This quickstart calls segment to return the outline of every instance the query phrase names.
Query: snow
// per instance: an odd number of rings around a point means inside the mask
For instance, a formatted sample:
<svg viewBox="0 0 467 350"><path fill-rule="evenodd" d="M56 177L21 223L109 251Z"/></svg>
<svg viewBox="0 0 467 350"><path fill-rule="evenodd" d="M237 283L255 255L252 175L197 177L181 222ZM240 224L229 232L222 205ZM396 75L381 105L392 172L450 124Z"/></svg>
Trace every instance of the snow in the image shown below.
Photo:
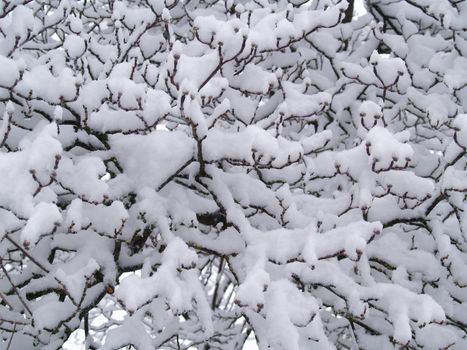
<svg viewBox="0 0 467 350"><path fill-rule="evenodd" d="M17 64L12 60L4 56L0 56L0 77L1 75L0 85L3 87L10 87L14 85L17 81L19 78L19 70Z"/></svg>
<svg viewBox="0 0 467 350"><path fill-rule="evenodd" d="M44 7L36 1L0 3L0 19L0 349L174 348L270 349L324 349L465 348L467 265L466 157L467 141L466 4L443 1L356 1L353 21L343 23L347 1L140 1L122 0L105 6L97 2L52 2Z"/></svg>
<svg viewBox="0 0 467 350"><path fill-rule="evenodd" d="M61 302L57 300L42 300L41 306L37 307L34 311L34 318L38 328L47 328L51 329L57 326L61 322L61 318L64 314L66 318L71 315L74 310L73 306L71 302Z"/></svg>
<svg viewBox="0 0 467 350"><path fill-rule="evenodd" d="M61 164L58 174L64 178L62 184L71 189L83 199L93 202L100 201L109 193L108 185L100 178L105 172L105 166L102 161L102 160L96 157L89 157L77 160L75 165L70 159L64 159Z"/></svg>
<svg viewBox="0 0 467 350"><path fill-rule="evenodd" d="M39 203L34 209L27 223L23 229L21 233L21 238L24 245L34 244L38 241L43 234L49 234L53 230L56 225L60 224L62 218L60 213L58 209L54 204L50 203Z"/></svg>
<svg viewBox="0 0 467 350"><path fill-rule="evenodd" d="M76 93L76 85L77 79L73 74L72 70L68 68L65 68L61 71L59 76L54 76L46 66L40 65L30 70L25 72L22 80L18 84L17 89L23 94L27 96L31 94L35 97L49 101L51 101L56 104L60 103L60 99L63 98L66 100L73 100ZM57 89L49 89L48 86L55 86Z"/></svg>
<svg viewBox="0 0 467 350"><path fill-rule="evenodd" d="M193 157L193 141L181 132L176 132L156 131L146 135L116 135L110 138L116 158L120 161L126 175L130 179L133 187L147 187L157 188L172 175L183 165Z"/></svg>
<svg viewBox="0 0 467 350"><path fill-rule="evenodd" d="M76 59L82 56L85 52L86 48L86 44L85 40L81 37L77 35L73 34L70 34L72 35L67 36L64 42L63 47L65 51L71 58Z"/></svg>

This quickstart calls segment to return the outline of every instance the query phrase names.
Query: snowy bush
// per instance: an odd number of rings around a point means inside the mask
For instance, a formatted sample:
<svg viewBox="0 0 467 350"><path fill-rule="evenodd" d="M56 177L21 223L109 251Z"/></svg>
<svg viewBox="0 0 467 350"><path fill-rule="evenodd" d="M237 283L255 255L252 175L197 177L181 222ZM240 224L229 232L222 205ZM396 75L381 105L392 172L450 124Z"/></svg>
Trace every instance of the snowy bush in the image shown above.
<svg viewBox="0 0 467 350"><path fill-rule="evenodd" d="M356 18L345 0L5 0L0 2L0 277L0 332L2 349L58 349L82 333L86 349L242 349L248 337L254 337L259 349L288 350L329 349L467 349L467 34L467 2L450 0L366 0L367 14Z"/></svg>

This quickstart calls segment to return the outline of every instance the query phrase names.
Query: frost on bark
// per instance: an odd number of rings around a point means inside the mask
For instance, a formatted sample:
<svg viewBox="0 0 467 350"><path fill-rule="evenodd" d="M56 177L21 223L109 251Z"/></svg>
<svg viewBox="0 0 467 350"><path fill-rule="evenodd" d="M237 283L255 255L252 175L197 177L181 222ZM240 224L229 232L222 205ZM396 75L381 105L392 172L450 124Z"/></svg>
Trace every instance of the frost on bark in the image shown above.
<svg viewBox="0 0 467 350"><path fill-rule="evenodd" d="M365 3L368 13L353 20L347 1L263 0L105 0L5 0L0 2L0 329L1 349L59 349L81 331L87 349L242 349L248 336L254 336L259 349L290 350L325 349L467 349L467 156L467 2L442 0L370 0Z"/></svg>

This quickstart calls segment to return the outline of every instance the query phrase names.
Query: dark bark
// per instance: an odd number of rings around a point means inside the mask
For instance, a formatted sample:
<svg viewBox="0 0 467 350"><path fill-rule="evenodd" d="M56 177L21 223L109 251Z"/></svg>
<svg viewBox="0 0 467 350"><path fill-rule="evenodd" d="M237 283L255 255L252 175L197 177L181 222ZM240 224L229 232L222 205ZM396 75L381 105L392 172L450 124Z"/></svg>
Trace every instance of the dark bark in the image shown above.
<svg viewBox="0 0 467 350"><path fill-rule="evenodd" d="M348 6L346 10L345 11L345 15L343 21L343 23L348 23L352 21L354 9L354 0L348 0Z"/></svg>

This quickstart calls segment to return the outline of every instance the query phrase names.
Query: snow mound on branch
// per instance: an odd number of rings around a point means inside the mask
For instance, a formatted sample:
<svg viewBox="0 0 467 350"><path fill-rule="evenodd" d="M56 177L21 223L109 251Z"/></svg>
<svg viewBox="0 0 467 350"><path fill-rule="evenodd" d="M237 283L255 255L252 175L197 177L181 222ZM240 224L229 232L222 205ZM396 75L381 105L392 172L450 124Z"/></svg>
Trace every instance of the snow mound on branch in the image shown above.
<svg viewBox="0 0 467 350"><path fill-rule="evenodd" d="M185 133L177 132L156 131L146 135L115 135L110 138L110 142L115 156L120 163L131 182L134 187L148 187L157 188L162 184L193 157L194 147L194 140L188 137Z"/></svg>

